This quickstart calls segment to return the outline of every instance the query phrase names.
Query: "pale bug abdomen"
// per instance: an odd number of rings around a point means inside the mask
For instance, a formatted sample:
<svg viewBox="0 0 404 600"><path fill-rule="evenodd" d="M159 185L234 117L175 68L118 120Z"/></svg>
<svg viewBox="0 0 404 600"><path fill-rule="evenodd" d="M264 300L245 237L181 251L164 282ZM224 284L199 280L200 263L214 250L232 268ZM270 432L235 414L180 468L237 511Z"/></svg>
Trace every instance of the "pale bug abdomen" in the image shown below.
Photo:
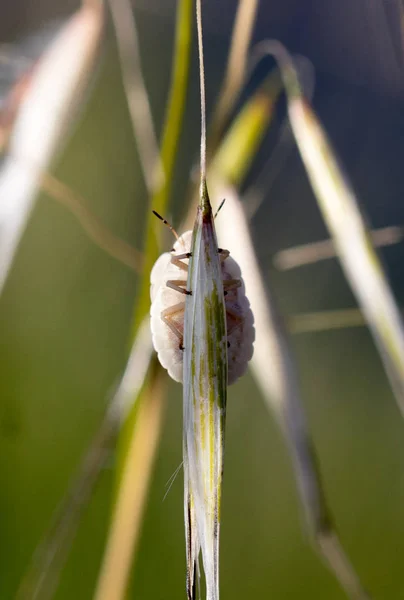
<svg viewBox="0 0 404 600"><path fill-rule="evenodd" d="M185 302L184 291L186 287L188 258L175 258L190 252L192 231L187 231L177 240L171 253L163 253L156 262L151 273L151 327L153 344L161 364L175 381L182 382L183 376L183 333ZM225 295L228 349L228 385L234 383L246 370L249 361L252 357L255 334L253 315L246 294L239 266L227 251L223 251L221 260Z"/></svg>

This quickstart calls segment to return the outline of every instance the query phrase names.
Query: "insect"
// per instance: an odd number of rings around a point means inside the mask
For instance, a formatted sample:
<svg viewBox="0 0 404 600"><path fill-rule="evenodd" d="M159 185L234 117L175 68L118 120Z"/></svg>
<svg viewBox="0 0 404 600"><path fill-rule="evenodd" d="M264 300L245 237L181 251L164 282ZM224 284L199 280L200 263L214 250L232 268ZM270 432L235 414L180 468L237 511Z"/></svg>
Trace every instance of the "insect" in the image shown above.
<svg viewBox="0 0 404 600"><path fill-rule="evenodd" d="M159 214L153 213L168 225L176 238L174 246L170 252L163 253L155 263L151 272L151 328L153 344L161 364L175 381L182 382L183 376L183 343L185 300L184 296L193 292L186 289L192 235L192 231L187 231L179 237L175 231ZM254 320L241 275L240 267L227 250L219 249L222 271L226 313L228 357L228 385L232 384L244 373L253 354L253 345L255 337Z"/></svg>

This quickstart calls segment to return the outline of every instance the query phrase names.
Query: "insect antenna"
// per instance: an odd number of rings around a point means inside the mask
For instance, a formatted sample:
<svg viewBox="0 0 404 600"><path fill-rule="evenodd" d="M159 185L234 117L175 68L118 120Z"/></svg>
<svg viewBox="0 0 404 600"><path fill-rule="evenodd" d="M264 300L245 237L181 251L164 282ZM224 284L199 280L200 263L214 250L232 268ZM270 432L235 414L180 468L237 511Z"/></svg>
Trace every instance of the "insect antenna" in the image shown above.
<svg viewBox="0 0 404 600"><path fill-rule="evenodd" d="M174 483L176 478L180 471L183 466L183 461L181 461L181 462L169 479L166 484L167 489L164 496L163 501L164 502Z"/></svg>
<svg viewBox="0 0 404 600"><path fill-rule="evenodd" d="M179 239L179 236L176 231L169 222L158 213L156 211L152 210L153 214L165 224L171 231L177 240Z"/></svg>
<svg viewBox="0 0 404 600"><path fill-rule="evenodd" d="M215 213L214 218L215 220L218 215L224 204L226 199L224 198L220 204L216 212Z"/></svg>

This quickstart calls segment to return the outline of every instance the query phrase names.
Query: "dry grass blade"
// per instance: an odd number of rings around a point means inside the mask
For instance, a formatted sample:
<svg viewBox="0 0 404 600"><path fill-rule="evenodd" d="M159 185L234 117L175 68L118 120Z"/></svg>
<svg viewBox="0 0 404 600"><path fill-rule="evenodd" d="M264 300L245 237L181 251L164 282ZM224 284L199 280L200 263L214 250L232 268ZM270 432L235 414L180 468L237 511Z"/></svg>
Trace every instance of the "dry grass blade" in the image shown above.
<svg viewBox="0 0 404 600"><path fill-rule="evenodd" d="M108 254L134 271L138 273L142 272L143 257L140 252L120 238L116 236L106 227L99 220L87 207L83 199L69 187L49 173L43 173L41 180L41 187L48 195L65 206L77 219L83 229L91 240L100 248Z"/></svg>
<svg viewBox="0 0 404 600"><path fill-rule="evenodd" d="M329 141L319 121L303 96L292 60L283 46L277 42L267 42L265 46L267 52L275 57L279 64L287 93L289 117L296 141L323 216L334 242L341 264L365 316L378 348L399 407L404 416L404 327L402 319L381 264L375 251L357 202L354 192L339 166Z"/></svg>
<svg viewBox="0 0 404 600"><path fill-rule="evenodd" d="M155 132L149 100L143 77L141 64L137 30L132 7L129 0L109 0L113 20L115 28L125 91L135 139L138 145L140 160L148 191L150 195L157 189L164 184L164 175L163 166L160 160L159 148Z"/></svg>
<svg viewBox="0 0 404 600"><path fill-rule="evenodd" d="M93 70L104 24L104 11L101 3L82 7L76 14L71 17L38 61L17 115L14 127L9 140L8 153L0 173L0 196L2 200L0 204L0 291L1 291L14 257L15 252L32 208L40 183L41 173L47 169L62 139L74 109L79 104L81 94ZM39 170L25 168L24 160L35 164Z"/></svg>
<svg viewBox="0 0 404 600"><path fill-rule="evenodd" d="M314 450L307 425L300 391L296 366L283 325L272 295L264 284L257 262L244 211L235 191L229 188L221 190L227 201L227 220L218 220L218 227L221 243L230 245L231 239L239 240L231 254L240 265L255 321L256 337L252 368L269 408L274 412L287 441L291 454L301 500L305 513L309 534L338 581L352 600L365 600L369 598L338 540L333 527L332 521L325 499Z"/></svg>
<svg viewBox="0 0 404 600"><path fill-rule="evenodd" d="M165 375L160 369L155 358L153 365L152 373L140 398L134 431L132 433L123 471L121 477L118 500L114 509L112 525L109 532L108 541L94 597L97 600L118 600L125 597L128 580L128 575L136 548L142 523L145 504L158 442L160 435L164 405L165 387Z"/></svg>
<svg viewBox="0 0 404 600"><path fill-rule="evenodd" d="M279 135L275 146L266 162L256 176L251 184L243 193L243 202L248 214L249 219L252 219L262 204L265 198L270 197L272 188L277 178L283 169L286 168L287 162L294 148L294 137L287 116L285 116L280 128ZM313 64L306 58L296 54L294 57L298 74L304 90L305 96L310 99L314 96L315 76ZM258 63L261 57L259 52L253 52L252 64L249 69L252 71Z"/></svg>
<svg viewBox="0 0 404 600"><path fill-rule="evenodd" d="M332 240L325 240L297 246L279 251L275 255L273 259L274 265L280 270L288 270L335 257L336 253L335 245ZM377 247L383 247L400 243L404 238L404 228L396 226L387 227L371 231L370 234L373 244Z"/></svg>
<svg viewBox="0 0 404 600"><path fill-rule="evenodd" d="M52 524L35 551L30 567L22 581L17 594L17 600L45 600L52 597L56 591L60 576L76 533L83 512L87 506L103 468L111 454L122 422L138 397L148 371L152 355L152 346L148 318L140 328L132 348L125 371L117 390L108 406L105 416L83 459L77 474L60 506L54 515Z"/></svg>
<svg viewBox="0 0 404 600"><path fill-rule="evenodd" d="M362 313L359 309L341 309L308 313L304 313L293 315L288 318L288 328L291 334L298 334L311 332L362 326L366 325L365 319Z"/></svg>
<svg viewBox="0 0 404 600"><path fill-rule="evenodd" d="M258 0L239 0L232 36L231 45L224 79L210 127L209 144L209 152L214 152L220 139L228 117L235 103L244 80L247 61L247 56L257 12L258 6Z"/></svg>

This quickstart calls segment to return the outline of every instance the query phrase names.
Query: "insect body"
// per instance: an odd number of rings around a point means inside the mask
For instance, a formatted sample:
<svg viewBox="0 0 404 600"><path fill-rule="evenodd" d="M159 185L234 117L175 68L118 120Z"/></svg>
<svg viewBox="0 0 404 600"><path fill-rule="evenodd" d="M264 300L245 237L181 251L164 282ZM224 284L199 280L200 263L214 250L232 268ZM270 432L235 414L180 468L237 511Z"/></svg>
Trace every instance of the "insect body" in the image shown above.
<svg viewBox="0 0 404 600"><path fill-rule="evenodd" d="M185 295L193 292L186 289L189 254L191 245L192 231L188 231L178 238L171 252L162 254L156 262L151 273L151 327L153 344L161 364L175 381L182 382L183 376L183 342ZM229 255L228 250L220 250L226 311L228 355L228 385L234 383L245 371L253 353L253 344L255 336L253 315L247 298L239 266Z"/></svg>

